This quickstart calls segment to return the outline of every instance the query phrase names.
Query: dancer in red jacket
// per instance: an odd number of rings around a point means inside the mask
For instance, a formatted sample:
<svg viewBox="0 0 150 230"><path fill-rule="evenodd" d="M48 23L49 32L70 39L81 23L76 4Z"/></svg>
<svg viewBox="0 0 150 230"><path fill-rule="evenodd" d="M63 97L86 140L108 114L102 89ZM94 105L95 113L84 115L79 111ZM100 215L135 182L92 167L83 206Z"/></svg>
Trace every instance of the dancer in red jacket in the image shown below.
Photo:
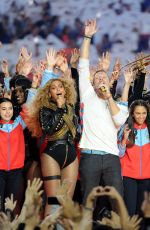
<svg viewBox="0 0 150 230"><path fill-rule="evenodd" d="M26 126L21 116L20 115L13 119L13 114L14 114L12 101L10 99L6 98L1 98L0 101L0 196L1 210L3 210L4 202L5 197L10 197L11 193L14 195L14 199L17 200L17 208L16 212L19 212L21 200L21 196L23 187L23 177L22 170L24 166L25 150L24 137L23 130Z"/></svg>
<svg viewBox="0 0 150 230"><path fill-rule="evenodd" d="M145 101L141 100L136 100L131 104L129 117L126 124L122 128L119 133L119 143L120 155L122 170L123 179L124 187L124 192L125 202L127 206L130 215L137 213L139 213L144 196L143 197L144 191L149 190L150 182L150 114L148 105Z"/></svg>

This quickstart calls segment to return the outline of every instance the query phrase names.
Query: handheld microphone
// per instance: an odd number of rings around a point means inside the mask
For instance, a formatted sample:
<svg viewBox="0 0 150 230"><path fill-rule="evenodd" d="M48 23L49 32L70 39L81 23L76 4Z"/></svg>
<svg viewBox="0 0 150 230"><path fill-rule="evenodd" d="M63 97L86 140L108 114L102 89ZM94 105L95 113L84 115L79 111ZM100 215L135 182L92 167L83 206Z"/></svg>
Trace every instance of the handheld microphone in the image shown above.
<svg viewBox="0 0 150 230"><path fill-rule="evenodd" d="M106 90L105 86L102 86L98 89L102 92L105 93L106 91Z"/></svg>
<svg viewBox="0 0 150 230"><path fill-rule="evenodd" d="M62 96L62 94L57 94L57 98L61 98Z"/></svg>

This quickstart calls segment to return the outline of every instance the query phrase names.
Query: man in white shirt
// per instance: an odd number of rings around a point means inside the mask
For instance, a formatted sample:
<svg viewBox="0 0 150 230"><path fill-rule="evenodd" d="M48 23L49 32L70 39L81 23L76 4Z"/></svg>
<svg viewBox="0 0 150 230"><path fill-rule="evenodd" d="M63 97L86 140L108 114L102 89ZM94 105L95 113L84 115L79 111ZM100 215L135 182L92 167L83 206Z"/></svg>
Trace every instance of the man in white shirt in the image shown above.
<svg viewBox="0 0 150 230"><path fill-rule="evenodd" d="M89 193L93 187L98 186L101 182L102 178L105 185L113 186L123 195L123 188L121 174L120 162L118 154L119 153L117 145L117 131L120 126L123 125L127 118L128 114L128 110L126 106L117 104L113 99L110 92L109 81L107 73L108 67L110 63L108 63L108 58L106 58L102 69L99 70L94 73L93 78L92 85L90 80L89 59L89 51L91 39L97 30L96 25L96 20L90 20L86 22L85 29L85 33L83 42L81 50L79 65L79 78L80 98L83 108L82 114L83 124L83 129L80 143L81 153L80 169L81 183L81 187L83 194L83 203L84 203Z"/></svg>

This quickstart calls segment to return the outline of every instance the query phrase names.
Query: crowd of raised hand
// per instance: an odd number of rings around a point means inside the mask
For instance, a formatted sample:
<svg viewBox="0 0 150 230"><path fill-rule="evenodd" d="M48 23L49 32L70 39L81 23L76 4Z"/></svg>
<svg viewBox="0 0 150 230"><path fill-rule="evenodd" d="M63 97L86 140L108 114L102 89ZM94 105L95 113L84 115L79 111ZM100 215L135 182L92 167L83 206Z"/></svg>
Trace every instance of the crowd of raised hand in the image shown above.
<svg viewBox="0 0 150 230"><path fill-rule="evenodd" d="M55 229L56 224L60 224L63 228L68 230L72 229L76 230L80 229L84 230L99 229L119 229L126 230L147 229L149 228L150 210L150 194L147 192L145 192L145 196L141 208L143 212L143 217L139 217L138 215L129 216L129 215L122 197L121 196L114 187L108 186L103 187L99 186L92 189L87 198L86 202L84 206L80 205L72 200L68 194L71 183L67 180L62 183L56 192L56 196L61 207L52 214L47 215L43 220L42 215L42 198L43 190L42 186L43 182L40 178L34 178L32 182L28 181L27 187L25 193L25 199L23 204L22 209L20 214L15 216L14 211L17 201L15 201L11 193L11 197L7 197L5 200L5 211L0 213L0 225L1 229L40 229L44 230L51 229ZM94 205L97 198L107 196L111 200L115 201L117 211L112 210L109 215L111 216L105 215L93 222L93 215Z"/></svg>

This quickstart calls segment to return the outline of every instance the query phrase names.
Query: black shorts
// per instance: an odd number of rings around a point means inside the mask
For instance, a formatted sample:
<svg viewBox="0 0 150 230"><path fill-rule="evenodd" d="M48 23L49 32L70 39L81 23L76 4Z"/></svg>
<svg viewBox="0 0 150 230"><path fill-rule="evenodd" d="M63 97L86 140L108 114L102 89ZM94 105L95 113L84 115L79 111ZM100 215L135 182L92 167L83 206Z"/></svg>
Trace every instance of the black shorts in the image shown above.
<svg viewBox="0 0 150 230"><path fill-rule="evenodd" d="M60 168L64 168L71 164L76 158L77 156L75 146L74 144L66 143L68 142L64 143L61 143L61 140L59 144L59 141L57 144L51 145L51 144L49 141L44 151L44 153L48 155L57 161L58 165L59 163Z"/></svg>

